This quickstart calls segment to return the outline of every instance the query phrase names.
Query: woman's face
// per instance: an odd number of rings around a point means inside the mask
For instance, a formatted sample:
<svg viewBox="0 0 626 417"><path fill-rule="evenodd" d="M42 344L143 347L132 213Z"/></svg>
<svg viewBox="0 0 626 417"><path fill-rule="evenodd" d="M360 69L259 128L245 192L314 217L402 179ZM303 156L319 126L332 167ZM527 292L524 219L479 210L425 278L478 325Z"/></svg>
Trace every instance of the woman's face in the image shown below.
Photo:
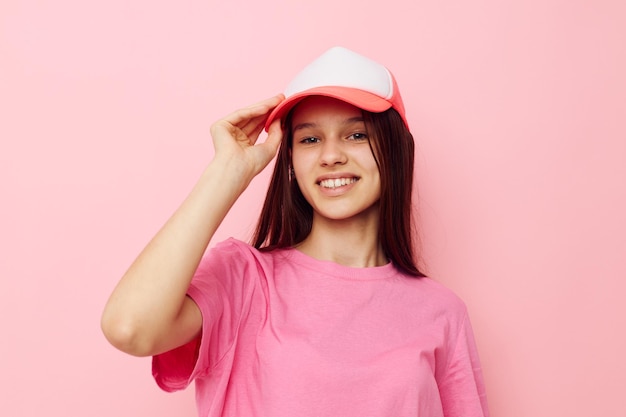
<svg viewBox="0 0 626 417"><path fill-rule="evenodd" d="M319 96L312 96L299 103L294 110L292 121L293 142L292 147L292 162L297 182L302 193L314 210L314 219L319 216L332 220L343 220L357 217L378 219L378 203L380 195L380 177L378 168L369 143L369 138L360 108L335 99Z"/></svg>

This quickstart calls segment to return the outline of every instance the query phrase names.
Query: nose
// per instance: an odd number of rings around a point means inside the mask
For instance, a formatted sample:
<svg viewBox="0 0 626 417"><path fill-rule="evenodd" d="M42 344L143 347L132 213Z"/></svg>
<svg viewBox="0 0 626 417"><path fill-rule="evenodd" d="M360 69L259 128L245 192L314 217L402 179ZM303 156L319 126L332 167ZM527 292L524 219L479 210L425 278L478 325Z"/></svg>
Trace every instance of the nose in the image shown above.
<svg viewBox="0 0 626 417"><path fill-rule="evenodd" d="M347 160L347 157L340 140L335 138L328 138L324 140L321 147L320 162L322 166L331 166L345 164Z"/></svg>

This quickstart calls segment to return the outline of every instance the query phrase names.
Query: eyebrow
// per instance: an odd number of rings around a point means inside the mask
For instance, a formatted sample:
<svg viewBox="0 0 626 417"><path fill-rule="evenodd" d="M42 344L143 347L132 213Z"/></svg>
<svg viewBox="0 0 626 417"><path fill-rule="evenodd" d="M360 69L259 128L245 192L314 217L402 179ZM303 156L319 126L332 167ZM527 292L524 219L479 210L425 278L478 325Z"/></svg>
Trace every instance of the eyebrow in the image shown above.
<svg viewBox="0 0 626 417"><path fill-rule="evenodd" d="M302 129L312 128L316 128L318 124L314 123L306 122L304 123L300 123L294 126L293 128L293 132L295 132ZM364 122L364 121L363 117L359 116L355 117L354 117L346 119L342 122L343 125L347 125L360 122Z"/></svg>

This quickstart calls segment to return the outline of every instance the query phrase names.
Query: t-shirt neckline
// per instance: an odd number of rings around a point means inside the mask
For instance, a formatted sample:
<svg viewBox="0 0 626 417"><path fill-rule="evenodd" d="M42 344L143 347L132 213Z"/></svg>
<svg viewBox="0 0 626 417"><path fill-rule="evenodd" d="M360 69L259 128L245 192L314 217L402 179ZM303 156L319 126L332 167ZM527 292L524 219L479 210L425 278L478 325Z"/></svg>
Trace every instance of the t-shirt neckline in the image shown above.
<svg viewBox="0 0 626 417"><path fill-rule="evenodd" d="M329 275L333 277L356 280L379 280L388 278L396 274L397 272L392 262L386 264L381 266L369 267L353 267L342 265L332 261L324 260L319 260L304 253L295 248L287 248L282 250L284 256L292 262L311 270Z"/></svg>

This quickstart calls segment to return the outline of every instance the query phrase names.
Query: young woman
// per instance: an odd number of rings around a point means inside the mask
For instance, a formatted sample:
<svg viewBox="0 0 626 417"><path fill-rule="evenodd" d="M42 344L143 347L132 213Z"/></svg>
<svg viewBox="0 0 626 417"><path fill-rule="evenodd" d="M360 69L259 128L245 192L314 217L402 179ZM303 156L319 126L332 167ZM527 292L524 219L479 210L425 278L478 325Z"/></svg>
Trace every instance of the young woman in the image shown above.
<svg viewBox="0 0 626 417"><path fill-rule="evenodd" d="M393 75L383 66L344 48L332 48L304 69L283 94L234 112L211 126L216 155L186 200L137 258L114 291L103 314L102 324L105 335L115 347L136 356L153 356L153 374L159 386L168 391L181 389L196 381L199 416L444 416L475 417L488 415L479 362L465 306L454 294L418 271L414 253L411 218L411 196L413 172L413 139L408 129L403 104ZM252 245L231 238L204 253L216 229L236 199L278 152L274 172ZM255 143L264 126L269 133L264 143Z"/></svg>

